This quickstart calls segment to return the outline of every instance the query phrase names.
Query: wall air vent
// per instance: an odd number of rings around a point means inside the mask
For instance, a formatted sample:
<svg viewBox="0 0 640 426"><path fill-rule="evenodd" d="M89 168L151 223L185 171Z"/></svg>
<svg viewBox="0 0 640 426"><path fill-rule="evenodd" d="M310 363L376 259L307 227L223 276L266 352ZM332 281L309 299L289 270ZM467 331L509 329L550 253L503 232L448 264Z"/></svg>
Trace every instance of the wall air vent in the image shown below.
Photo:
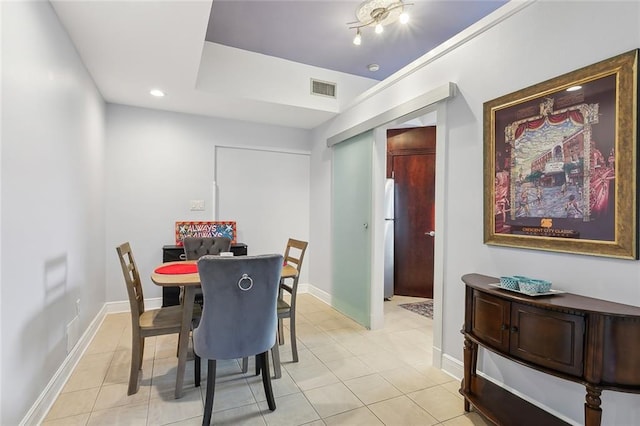
<svg viewBox="0 0 640 426"><path fill-rule="evenodd" d="M336 83L334 83L312 79L311 80L311 94L323 96L327 97L336 98L336 91L337 87Z"/></svg>

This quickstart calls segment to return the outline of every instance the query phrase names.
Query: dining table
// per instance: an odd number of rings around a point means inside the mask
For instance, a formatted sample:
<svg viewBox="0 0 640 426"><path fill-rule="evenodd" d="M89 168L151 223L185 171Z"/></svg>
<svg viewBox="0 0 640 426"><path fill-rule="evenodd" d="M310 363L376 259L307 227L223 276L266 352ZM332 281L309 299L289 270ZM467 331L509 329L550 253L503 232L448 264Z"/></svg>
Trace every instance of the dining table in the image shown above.
<svg viewBox="0 0 640 426"><path fill-rule="evenodd" d="M183 393L184 378L188 353L188 345L193 315L194 304L196 289L200 287L201 283L199 274L197 271L197 260L187 260L181 261L167 262L157 266L151 276L152 282L159 286L179 286L184 289L182 303L182 311L181 328L178 345L178 360L175 393L175 399L181 398ZM283 266L281 276L283 278L295 278L298 273L296 268L285 263Z"/></svg>

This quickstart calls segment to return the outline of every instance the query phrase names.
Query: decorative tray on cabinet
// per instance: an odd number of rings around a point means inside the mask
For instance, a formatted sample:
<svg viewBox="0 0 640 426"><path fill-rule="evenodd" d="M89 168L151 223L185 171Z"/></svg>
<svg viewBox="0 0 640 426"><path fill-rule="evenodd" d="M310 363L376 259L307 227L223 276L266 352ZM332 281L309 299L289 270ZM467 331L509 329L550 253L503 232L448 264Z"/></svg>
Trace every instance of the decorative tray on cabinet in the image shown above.
<svg viewBox="0 0 640 426"><path fill-rule="evenodd" d="M489 286L492 287L499 288L499 289L513 292L528 296L535 297L544 296L548 296L567 293L564 291L552 289L547 292L533 293L529 293L522 291L503 287L498 283L490 283Z"/></svg>

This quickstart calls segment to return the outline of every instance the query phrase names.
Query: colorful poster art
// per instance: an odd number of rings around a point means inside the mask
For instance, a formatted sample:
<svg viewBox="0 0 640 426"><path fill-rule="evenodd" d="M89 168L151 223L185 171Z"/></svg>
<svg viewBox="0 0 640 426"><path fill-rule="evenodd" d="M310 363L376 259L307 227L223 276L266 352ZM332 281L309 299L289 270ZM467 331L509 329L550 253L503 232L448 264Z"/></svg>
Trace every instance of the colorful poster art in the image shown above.
<svg viewBox="0 0 640 426"><path fill-rule="evenodd" d="M636 219L636 141L637 135L635 101L637 93L635 66L637 55L634 51L490 102L485 103L485 186L490 191L485 191L485 243L628 258L637 258Z"/></svg>

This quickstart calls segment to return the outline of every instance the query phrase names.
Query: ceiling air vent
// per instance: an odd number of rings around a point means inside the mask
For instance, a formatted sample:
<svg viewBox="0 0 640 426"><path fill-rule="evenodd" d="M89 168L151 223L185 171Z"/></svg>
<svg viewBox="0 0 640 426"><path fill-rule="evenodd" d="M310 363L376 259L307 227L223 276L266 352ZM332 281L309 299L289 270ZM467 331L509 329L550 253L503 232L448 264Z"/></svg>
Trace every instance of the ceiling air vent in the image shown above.
<svg viewBox="0 0 640 426"><path fill-rule="evenodd" d="M336 83L327 82L313 79L311 79L311 93L315 95L325 96L326 97L336 98Z"/></svg>

